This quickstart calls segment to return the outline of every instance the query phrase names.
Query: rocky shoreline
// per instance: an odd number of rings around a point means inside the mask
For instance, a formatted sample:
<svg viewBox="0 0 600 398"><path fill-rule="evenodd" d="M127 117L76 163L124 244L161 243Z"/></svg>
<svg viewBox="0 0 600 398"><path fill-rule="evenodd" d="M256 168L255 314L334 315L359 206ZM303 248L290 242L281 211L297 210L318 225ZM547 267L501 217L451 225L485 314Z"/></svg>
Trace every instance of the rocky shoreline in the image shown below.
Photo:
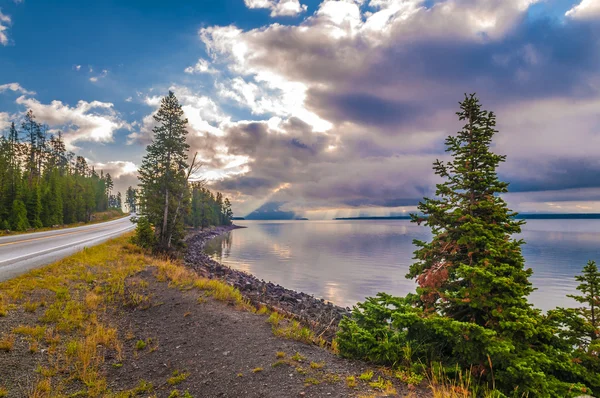
<svg viewBox="0 0 600 398"><path fill-rule="evenodd" d="M316 335L330 342L335 336L339 322L346 315L350 315L350 309L337 306L329 302L301 292L297 292L272 283L261 280L250 274L222 265L203 252L204 246L210 239L241 227L234 225L230 226L221 226L188 235L186 241L187 247L184 257L185 264L204 277L223 280L239 289L245 298L249 300L252 304L257 306L262 305L297 319L310 327Z"/></svg>

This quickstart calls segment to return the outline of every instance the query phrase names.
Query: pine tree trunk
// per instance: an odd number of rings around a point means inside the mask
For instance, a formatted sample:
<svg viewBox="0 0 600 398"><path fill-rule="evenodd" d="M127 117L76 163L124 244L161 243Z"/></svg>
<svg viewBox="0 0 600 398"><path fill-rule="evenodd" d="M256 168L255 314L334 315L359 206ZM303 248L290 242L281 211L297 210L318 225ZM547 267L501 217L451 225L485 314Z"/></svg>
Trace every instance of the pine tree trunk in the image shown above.
<svg viewBox="0 0 600 398"><path fill-rule="evenodd" d="M165 247L164 246L166 233L167 233L168 217L169 192L168 189L166 189L165 194L165 206L163 216L163 222L161 232L161 238L160 236L161 246Z"/></svg>

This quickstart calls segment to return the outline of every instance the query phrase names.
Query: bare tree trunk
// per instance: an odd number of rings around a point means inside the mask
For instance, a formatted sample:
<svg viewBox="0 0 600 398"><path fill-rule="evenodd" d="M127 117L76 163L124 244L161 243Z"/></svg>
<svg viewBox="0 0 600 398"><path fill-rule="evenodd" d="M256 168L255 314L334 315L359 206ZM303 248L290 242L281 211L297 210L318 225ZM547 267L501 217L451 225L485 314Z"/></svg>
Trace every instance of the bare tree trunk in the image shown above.
<svg viewBox="0 0 600 398"><path fill-rule="evenodd" d="M165 191L165 204L163 216L163 222L160 237L160 241L162 247L165 241L164 237L165 237L167 232L168 218L169 191L168 188Z"/></svg>
<svg viewBox="0 0 600 398"><path fill-rule="evenodd" d="M186 182L186 187L187 189L187 184L191 175L194 170L197 156L197 152L196 152L188 170L186 177L185 184ZM179 198L177 207L172 226L175 227L184 195L184 191L183 189ZM168 234L167 244L167 248L171 247L172 234L172 230L170 230Z"/></svg>

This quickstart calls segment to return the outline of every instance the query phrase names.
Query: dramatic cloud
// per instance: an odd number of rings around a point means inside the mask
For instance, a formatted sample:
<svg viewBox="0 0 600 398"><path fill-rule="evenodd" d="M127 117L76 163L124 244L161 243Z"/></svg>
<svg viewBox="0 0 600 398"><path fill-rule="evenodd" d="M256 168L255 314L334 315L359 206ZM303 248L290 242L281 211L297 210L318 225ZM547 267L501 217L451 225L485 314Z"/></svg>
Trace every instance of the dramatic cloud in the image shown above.
<svg viewBox="0 0 600 398"><path fill-rule="evenodd" d="M214 100L207 96L192 92L190 89L180 86L173 86L169 89L174 92L182 106L185 116L188 120L188 124L191 135L191 139L196 136L206 133L219 136L223 134L219 127L221 123L229 121L229 117L224 114ZM129 144L136 143L146 145L150 143L152 138L152 130L155 126L154 115L159 108L162 95L148 96L143 100L147 105L153 108L152 112L143 118L138 130L129 134L128 139Z"/></svg>
<svg viewBox="0 0 600 398"><path fill-rule="evenodd" d="M248 8L260 8L272 10L271 11L270 17L287 16L295 16L307 10L307 6L302 4L301 4L299 0L244 0L245 4Z"/></svg>
<svg viewBox="0 0 600 398"><path fill-rule="evenodd" d="M0 8L0 44L4 45L4 46L8 45L9 40L7 35L7 31L9 27L11 24L11 20L10 16L3 14Z"/></svg>
<svg viewBox="0 0 600 398"><path fill-rule="evenodd" d="M113 104L97 101L88 102L80 100L74 108L59 101L53 101L49 104L44 104L33 98L22 96L15 101L20 105L32 110L38 122L44 123L55 129L62 129L65 143L70 150L76 148L74 144L78 142L111 142L116 131L120 129L130 129L129 125L121 119L113 108Z"/></svg>
<svg viewBox="0 0 600 398"><path fill-rule="evenodd" d="M584 20L589 19L600 19L600 3L596 0L582 0L579 4L575 6L566 13L566 16L576 19L580 19Z"/></svg>
<svg viewBox="0 0 600 398"><path fill-rule="evenodd" d="M10 83L6 84L0 85L0 93L2 93L9 90L17 93L29 95L35 95L36 93L32 91L29 91L24 88L18 83Z"/></svg>
<svg viewBox="0 0 600 398"><path fill-rule="evenodd" d="M596 3L583 0L561 21L531 17L527 11L537 0L342 0L324 0L315 12L297 25L274 24L246 31L234 26L214 26L201 29L198 34L213 62L228 68L215 79L214 107L236 106L257 120L205 120L217 131L202 133L194 126L193 149L214 160L210 165L215 187L236 198L236 211L242 215L258 208L271 208L274 202L279 210L324 217L334 214L367 212L386 215L414 208L423 195L432 195L436 180L430 167L435 158L445 159L443 139L463 127L456 117L457 103L466 92L477 92L485 108L497 112L499 133L494 148L509 159L500 169L501 177L511 181L510 204L516 209L558 209L558 202L575 212L577 200L585 201L584 196L560 196L558 191L600 189L597 178L600 168L597 158L600 99L600 26L586 22L595 15ZM235 172L220 172L228 156L234 158ZM265 7L275 2L255 2ZM535 193L549 191L547 198Z"/></svg>

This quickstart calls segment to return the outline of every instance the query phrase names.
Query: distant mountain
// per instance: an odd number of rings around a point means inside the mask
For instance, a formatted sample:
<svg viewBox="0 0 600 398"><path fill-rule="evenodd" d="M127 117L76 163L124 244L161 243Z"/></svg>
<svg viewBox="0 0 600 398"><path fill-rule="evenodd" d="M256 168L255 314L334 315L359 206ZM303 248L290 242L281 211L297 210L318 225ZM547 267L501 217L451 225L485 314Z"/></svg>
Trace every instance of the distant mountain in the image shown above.
<svg viewBox="0 0 600 398"><path fill-rule="evenodd" d="M284 211L279 208L285 204L282 202L269 202L264 204L260 207L244 217L247 220L293 220L298 219L295 212L291 211Z"/></svg>

